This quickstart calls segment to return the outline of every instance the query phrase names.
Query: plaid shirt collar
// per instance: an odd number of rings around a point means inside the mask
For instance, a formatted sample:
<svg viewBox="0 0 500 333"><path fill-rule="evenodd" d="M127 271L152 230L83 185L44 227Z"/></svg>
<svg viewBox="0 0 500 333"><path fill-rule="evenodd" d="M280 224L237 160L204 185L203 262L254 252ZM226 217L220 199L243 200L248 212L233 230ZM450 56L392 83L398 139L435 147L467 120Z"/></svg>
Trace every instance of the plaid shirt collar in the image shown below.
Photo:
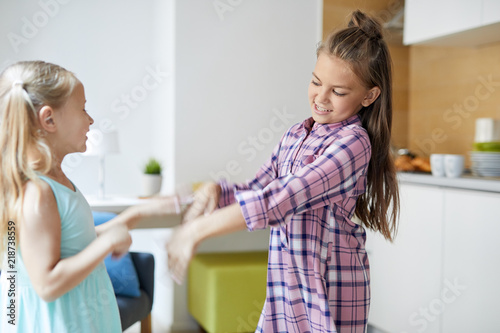
<svg viewBox="0 0 500 333"><path fill-rule="evenodd" d="M361 120L357 114L340 122L334 123L321 124L313 121L315 120L311 117L303 121L299 128L299 132L301 130L307 131L305 132L308 133L313 129L318 136L323 136L334 130L345 126L352 125L357 125L361 126Z"/></svg>

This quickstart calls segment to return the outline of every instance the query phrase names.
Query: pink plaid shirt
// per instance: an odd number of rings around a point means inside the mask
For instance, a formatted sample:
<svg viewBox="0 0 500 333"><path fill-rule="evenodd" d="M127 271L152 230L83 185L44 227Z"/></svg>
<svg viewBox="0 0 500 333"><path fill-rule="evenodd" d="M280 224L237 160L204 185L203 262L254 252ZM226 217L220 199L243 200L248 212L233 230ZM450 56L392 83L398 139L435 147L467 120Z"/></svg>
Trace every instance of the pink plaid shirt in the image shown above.
<svg viewBox="0 0 500 333"><path fill-rule="evenodd" d="M351 221L358 196L365 192L368 165L371 154L371 146L366 130L362 128L359 117L355 115L339 123L331 124L314 123L312 117L291 127L274 150L269 161L261 167L255 178L244 184L232 185L220 180L222 191L220 207L236 202L240 204L249 231L271 227L269 252L266 301L258 325L257 332L365 332L367 323L370 300L368 256L364 248L366 236L364 229Z"/></svg>

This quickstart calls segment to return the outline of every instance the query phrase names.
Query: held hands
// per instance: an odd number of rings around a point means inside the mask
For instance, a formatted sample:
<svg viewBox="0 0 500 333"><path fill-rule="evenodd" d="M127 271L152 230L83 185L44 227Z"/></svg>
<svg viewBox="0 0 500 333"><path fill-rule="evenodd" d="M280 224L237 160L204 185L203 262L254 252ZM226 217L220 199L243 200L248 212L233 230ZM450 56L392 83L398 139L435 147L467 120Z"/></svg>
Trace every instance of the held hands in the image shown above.
<svg viewBox="0 0 500 333"><path fill-rule="evenodd" d="M204 183L195 193L192 204L184 215L183 222L188 222L202 215L208 215L212 213L217 207L221 193L221 189L219 185L213 182Z"/></svg>
<svg viewBox="0 0 500 333"><path fill-rule="evenodd" d="M193 201L183 218L183 224L177 227L172 234L170 239L166 246L168 257L168 265L172 278L177 284L181 284L185 277L186 271L199 243L199 232L198 234L199 223L204 219L204 215L210 215L218 206L221 190L220 186L213 182L208 182L203 184L195 193L193 197Z"/></svg>
<svg viewBox="0 0 500 333"><path fill-rule="evenodd" d="M217 207L221 191L220 186L213 182L209 182L202 185L200 189L196 191L192 198L177 193L177 195L159 197L152 199L149 202L135 206L130 208L131 215L136 217L138 220L157 217L163 217L167 215L177 214L181 213L181 207L192 200L192 202L183 218L184 222L190 221L204 214L206 215L212 213Z"/></svg>

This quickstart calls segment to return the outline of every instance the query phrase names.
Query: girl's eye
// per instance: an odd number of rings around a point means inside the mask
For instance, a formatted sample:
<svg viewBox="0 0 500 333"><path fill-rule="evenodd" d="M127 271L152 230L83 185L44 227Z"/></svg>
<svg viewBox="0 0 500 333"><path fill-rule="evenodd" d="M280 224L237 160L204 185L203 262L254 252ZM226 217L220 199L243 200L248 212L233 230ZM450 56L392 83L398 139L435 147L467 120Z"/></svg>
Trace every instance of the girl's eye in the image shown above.
<svg viewBox="0 0 500 333"><path fill-rule="evenodd" d="M320 86L320 84L319 83L314 81L313 79L311 82L311 83L316 86Z"/></svg>
<svg viewBox="0 0 500 333"><path fill-rule="evenodd" d="M347 94L343 93L339 93L334 90L333 89L333 93L337 96L344 96Z"/></svg>

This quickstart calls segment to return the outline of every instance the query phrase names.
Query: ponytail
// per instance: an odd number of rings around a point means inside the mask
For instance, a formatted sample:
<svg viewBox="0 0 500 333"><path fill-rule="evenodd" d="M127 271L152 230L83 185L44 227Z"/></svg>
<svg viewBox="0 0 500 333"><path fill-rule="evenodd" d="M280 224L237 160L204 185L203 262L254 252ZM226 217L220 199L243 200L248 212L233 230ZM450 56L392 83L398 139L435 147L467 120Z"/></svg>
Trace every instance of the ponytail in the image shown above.
<svg viewBox="0 0 500 333"><path fill-rule="evenodd" d="M368 228L382 233L385 238L392 241L394 236L397 232L397 222L399 211L399 193L396 172L390 147L392 119L392 85L391 60L388 48L383 38L382 27L378 22L359 11L355 11L352 16L347 28L333 33L318 47L317 54L323 53L340 58L350 64L351 68L366 88L380 87L381 95L369 106L362 108L358 114L361 119L362 125L367 131L371 142L372 152L367 174L367 185L366 192L357 198L355 214Z"/></svg>

